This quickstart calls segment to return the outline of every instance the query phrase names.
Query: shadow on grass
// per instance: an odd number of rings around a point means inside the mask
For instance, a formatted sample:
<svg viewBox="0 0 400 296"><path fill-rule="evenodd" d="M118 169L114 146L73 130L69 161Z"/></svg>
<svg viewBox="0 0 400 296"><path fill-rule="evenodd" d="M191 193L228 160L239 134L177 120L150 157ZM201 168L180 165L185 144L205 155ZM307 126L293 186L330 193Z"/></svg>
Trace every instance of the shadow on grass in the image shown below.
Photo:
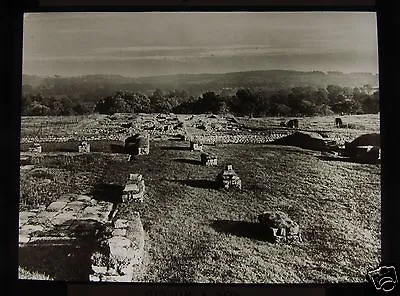
<svg viewBox="0 0 400 296"><path fill-rule="evenodd" d="M200 160L188 159L174 159L175 162L177 162L191 164L196 165L200 165L202 164Z"/></svg>
<svg viewBox="0 0 400 296"><path fill-rule="evenodd" d="M212 180L199 179L197 180L172 180L180 184L186 185L192 187L198 188L213 189L218 189L218 184L217 182Z"/></svg>
<svg viewBox="0 0 400 296"><path fill-rule="evenodd" d="M168 142L169 141L184 142L184 140L180 139L182 138L176 137L174 138L168 138Z"/></svg>
<svg viewBox="0 0 400 296"><path fill-rule="evenodd" d="M78 152L78 148L74 149L75 148L60 148L59 151L62 152Z"/></svg>
<svg viewBox="0 0 400 296"><path fill-rule="evenodd" d="M185 147L175 146L165 147L165 146L160 148L163 150L173 150L178 151L176 150L184 151L188 151L192 149L189 147Z"/></svg>
<svg viewBox="0 0 400 296"><path fill-rule="evenodd" d="M95 188L94 189L92 193L91 193L96 200L109 202L114 203L118 203L122 202L122 198L123 186L116 184L98 184L93 187Z"/></svg>
<svg viewBox="0 0 400 296"><path fill-rule="evenodd" d="M212 220L211 227L218 232L230 234L241 237L246 237L252 239L263 241L267 241L271 243L275 242L272 231L271 231L264 226L259 223L243 221L221 220Z"/></svg>
<svg viewBox="0 0 400 296"><path fill-rule="evenodd" d="M124 145L120 144L110 144L110 149L112 153L126 153L126 150Z"/></svg>
<svg viewBox="0 0 400 296"><path fill-rule="evenodd" d="M369 159L361 160L363 159L357 160L349 158L341 158L326 156L317 156L319 159L327 161L336 161L352 163L365 164L380 164L380 160L367 160Z"/></svg>

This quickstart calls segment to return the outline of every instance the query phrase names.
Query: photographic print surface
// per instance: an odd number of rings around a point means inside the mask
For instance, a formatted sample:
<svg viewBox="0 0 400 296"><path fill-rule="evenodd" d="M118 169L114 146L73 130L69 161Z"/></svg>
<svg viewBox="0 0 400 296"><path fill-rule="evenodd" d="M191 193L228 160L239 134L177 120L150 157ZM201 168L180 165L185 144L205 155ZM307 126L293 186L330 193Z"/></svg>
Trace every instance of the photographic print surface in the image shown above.
<svg viewBox="0 0 400 296"><path fill-rule="evenodd" d="M367 272L379 266L381 253L381 166L377 30L376 13L367 12L145 12L65 13L28 13L24 15L19 222L19 278L41 280L172 283L365 283Z"/></svg>

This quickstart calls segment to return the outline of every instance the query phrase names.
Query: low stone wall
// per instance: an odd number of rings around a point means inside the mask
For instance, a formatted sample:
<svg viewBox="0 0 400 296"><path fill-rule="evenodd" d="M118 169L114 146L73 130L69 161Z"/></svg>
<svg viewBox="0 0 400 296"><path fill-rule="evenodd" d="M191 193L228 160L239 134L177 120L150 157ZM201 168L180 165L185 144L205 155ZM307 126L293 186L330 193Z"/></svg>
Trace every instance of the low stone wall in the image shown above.
<svg viewBox="0 0 400 296"><path fill-rule="evenodd" d="M195 140L200 142L204 144L249 144L247 143L255 144L259 144L268 143L288 135L293 132L288 131L286 132L273 133L265 134L246 134L224 135L198 135L191 137Z"/></svg>
<svg viewBox="0 0 400 296"><path fill-rule="evenodd" d="M126 134L115 134L105 135L91 134L89 135L84 135L76 136L74 135L63 137L48 136L42 137L22 137L20 141L21 144L30 143L37 143L54 142L58 142L63 143L61 142L76 141L97 141L101 140L118 141L122 141L126 138Z"/></svg>
<svg viewBox="0 0 400 296"><path fill-rule="evenodd" d="M100 244L99 249L94 252L91 258L92 264L92 269L93 273L89 276L90 281L111 282L129 282L136 281L140 273L144 252L144 232L139 213L135 211L133 220L117 219L114 224L114 229L109 237L104 238Z"/></svg>
<svg viewBox="0 0 400 296"><path fill-rule="evenodd" d="M21 152L21 157L28 157L30 164L39 165L43 163L43 161L53 158L56 158L64 163L68 163L73 160L74 157L78 157L82 155L82 153L76 152L48 152L39 154L27 152ZM89 154L105 156L111 158L115 160L124 161L129 161L130 157L128 154L114 153L113 154L100 152L90 152L84 154Z"/></svg>

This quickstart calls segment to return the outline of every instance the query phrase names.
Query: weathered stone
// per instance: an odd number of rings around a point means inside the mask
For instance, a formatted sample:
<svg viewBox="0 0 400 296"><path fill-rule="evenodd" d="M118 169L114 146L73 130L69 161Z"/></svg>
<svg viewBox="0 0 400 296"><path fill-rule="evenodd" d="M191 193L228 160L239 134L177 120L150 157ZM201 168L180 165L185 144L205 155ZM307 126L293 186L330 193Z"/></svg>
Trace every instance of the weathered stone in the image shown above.
<svg viewBox="0 0 400 296"><path fill-rule="evenodd" d="M46 224L54 218L58 213L59 212L43 211L39 213L35 216L36 220L37 221L40 223Z"/></svg>
<svg viewBox="0 0 400 296"><path fill-rule="evenodd" d="M129 225L130 221L125 219L119 219L115 221L114 226L116 229L121 228L127 228Z"/></svg>
<svg viewBox="0 0 400 296"><path fill-rule="evenodd" d="M102 281L101 280L100 276L95 274L90 274L89 277L89 281L98 282Z"/></svg>
<svg viewBox="0 0 400 296"><path fill-rule="evenodd" d="M70 193L69 194L65 194L60 197L57 201L58 202L70 202L76 200L77 200L77 199L79 195Z"/></svg>
<svg viewBox="0 0 400 296"><path fill-rule="evenodd" d="M105 266L99 266L93 265L91 266L92 270L96 273L100 273L103 274L107 273L107 267Z"/></svg>
<svg viewBox="0 0 400 296"><path fill-rule="evenodd" d="M239 189L241 189L241 181L239 177L233 169L232 165L226 165L225 169L223 170L217 175L216 180L218 182L219 186L223 188L228 189L232 187Z"/></svg>
<svg viewBox="0 0 400 296"><path fill-rule="evenodd" d="M73 212L77 214L82 212L83 210L86 206L83 202L77 201L71 201L73 202L69 202L62 210L62 212Z"/></svg>
<svg viewBox="0 0 400 296"><path fill-rule="evenodd" d="M110 213L112 209L112 205L108 206L102 206L96 205L98 206L91 206L84 208L84 209L80 218L83 219L92 219L97 221L101 223L105 223L108 219L109 213Z"/></svg>
<svg viewBox="0 0 400 296"><path fill-rule="evenodd" d="M29 234L40 231L43 231L43 226L39 225L37 225L25 224L20 230L21 233L25 233Z"/></svg>
<svg viewBox="0 0 400 296"><path fill-rule="evenodd" d="M53 212L57 212L59 211L66 206L67 202L63 201L56 201L52 203L45 209L48 211Z"/></svg>
<svg viewBox="0 0 400 296"><path fill-rule="evenodd" d="M127 231L125 230L127 229L122 229L118 228L120 229L115 229L112 233L113 236L126 236Z"/></svg>
<svg viewBox="0 0 400 296"><path fill-rule="evenodd" d="M128 274L126 275L121 275L117 276L113 275L107 275L103 276L101 281L106 282L131 282L132 280L132 275Z"/></svg>
<svg viewBox="0 0 400 296"><path fill-rule="evenodd" d="M301 242L300 230L298 224L289 218L287 214L281 211L268 211L263 213L258 216L259 222L264 225L272 231L275 238L278 242L282 239L286 240L288 238L298 238Z"/></svg>
<svg viewBox="0 0 400 296"><path fill-rule="evenodd" d="M72 201L68 203L68 206L76 208L74 207L84 207L85 205L84 201L80 200L74 200L76 201Z"/></svg>
<svg viewBox="0 0 400 296"><path fill-rule="evenodd" d="M20 234L19 237L19 243L28 243L30 239L30 238L28 235L24 234Z"/></svg>
<svg viewBox="0 0 400 296"><path fill-rule="evenodd" d="M79 213L76 213L72 211L70 212L63 212L57 215L53 218L52 223L54 225L59 225L64 223L70 220L74 220L78 218Z"/></svg>
<svg viewBox="0 0 400 296"><path fill-rule="evenodd" d="M110 256L116 257L125 258L130 257L130 254L131 242L128 238L121 236L114 236L108 240L108 242L110 249Z"/></svg>
<svg viewBox="0 0 400 296"><path fill-rule="evenodd" d="M89 196L84 195L81 195L77 196L77 201L86 202L90 202L92 198Z"/></svg>
<svg viewBox="0 0 400 296"><path fill-rule="evenodd" d="M21 226L29 221L30 218L36 215L35 213L27 211L24 211L19 213L19 225Z"/></svg>

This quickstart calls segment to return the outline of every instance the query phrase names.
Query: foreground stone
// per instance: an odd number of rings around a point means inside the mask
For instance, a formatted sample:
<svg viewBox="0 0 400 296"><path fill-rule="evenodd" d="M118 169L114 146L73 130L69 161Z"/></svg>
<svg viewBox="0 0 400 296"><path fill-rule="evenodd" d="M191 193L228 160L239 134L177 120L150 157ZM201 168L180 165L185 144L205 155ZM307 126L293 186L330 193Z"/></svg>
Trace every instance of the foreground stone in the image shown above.
<svg viewBox="0 0 400 296"><path fill-rule="evenodd" d="M135 212L132 220L119 219L115 221L116 208L110 202L98 201L84 195L66 194L46 208L35 211L28 211L20 212L19 223L19 239L21 267L35 270L36 266L31 266L30 254L47 250L46 253L53 253L53 250L62 250L67 249L75 254L80 254L89 260L87 265L83 262L79 269L79 277L74 272L77 262L70 265L69 259L70 253L61 254L61 259L44 258L43 262L49 269L58 265L60 260L65 263L56 269L65 269L70 276L74 276L80 280L120 282L129 282L137 280L138 276L141 272L143 254L144 250L144 232L139 213ZM61 279L54 275L56 280L70 280L63 271Z"/></svg>
<svg viewBox="0 0 400 296"><path fill-rule="evenodd" d="M91 258L92 266L92 272L89 277L90 281L111 282L129 282L137 280L137 276L142 264L144 248L144 232L139 213L135 212L133 220L128 220L120 219L115 221L114 226L114 230L109 236L105 236L100 243L98 249L93 253Z"/></svg>
<svg viewBox="0 0 400 296"><path fill-rule="evenodd" d="M69 237L74 236L73 230L71 226L73 223L82 222L81 225L89 224L94 222L98 225L106 225L111 223L111 219L116 212L113 208L113 204L105 201L98 201L87 196L74 194L63 195L59 200L52 203L45 209L37 212L31 211L20 212L19 217L19 242L20 246L28 243L32 241L45 240L42 238L51 237Z"/></svg>

